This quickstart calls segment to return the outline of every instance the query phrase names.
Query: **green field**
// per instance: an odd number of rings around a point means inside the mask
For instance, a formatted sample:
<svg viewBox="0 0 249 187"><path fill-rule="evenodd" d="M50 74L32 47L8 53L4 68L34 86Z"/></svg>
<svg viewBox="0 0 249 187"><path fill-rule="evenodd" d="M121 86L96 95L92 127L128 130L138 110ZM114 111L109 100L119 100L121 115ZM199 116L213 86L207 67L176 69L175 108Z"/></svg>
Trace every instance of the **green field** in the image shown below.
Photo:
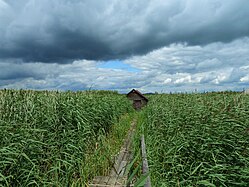
<svg viewBox="0 0 249 187"><path fill-rule="evenodd" d="M0 95L0 186L85 186L94 176L106 174L110 166L110 158L117 153L133 118L137 119L137 127L134 148L139 154L139 140L142 133L145 137L152 186L158 187L163 186L169 187L174 186L215 186L219 187L242 186L247 187L249 183L249 96L234 92L195 94L161 94L148 96L150 104L142 110L134 113L131 103L126 97L115 92L103 91L65 92L47 91L1 90Z"/></svg>
<svg viewBox="0 0 249 187"><path fill-rule="evenodd" d="M145 133L148 158L153 186L212 186L210 187L218 186L242 186L246 187L249 186L249 96L236 93L228 93L188 94L174 94L156 95L151 97L149 104L140 114L140 133Z"/></svg>
<svg viewBox="0 0 249 187"><path fill-rule="evenodd" d="M2 90L0 93L0 186L67 186L72 184L84 186L89 179L96 175L100 175L105 172L109 157L113 154L118 151L126 131L129 126L127 119L120 123L120 117L125 118L125 114L133 110L125 97L113 92L104 91L80 92L68 92L26 91Z"/></svg>

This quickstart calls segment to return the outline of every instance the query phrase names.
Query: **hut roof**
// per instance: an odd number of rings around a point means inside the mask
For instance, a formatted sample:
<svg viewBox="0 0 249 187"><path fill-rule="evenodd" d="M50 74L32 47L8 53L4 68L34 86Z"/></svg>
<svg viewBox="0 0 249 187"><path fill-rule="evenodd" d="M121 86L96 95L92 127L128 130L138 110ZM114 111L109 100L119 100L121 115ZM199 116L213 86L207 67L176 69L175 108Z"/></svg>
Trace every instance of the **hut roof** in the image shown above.
<svg viewBox="0 0 249 187"><path fill-rule="evenodd" d="M142 93L135 89L133 89L127 94L127 98L131 93L135 93L147 101L149 100L142 94Z"/></svg>

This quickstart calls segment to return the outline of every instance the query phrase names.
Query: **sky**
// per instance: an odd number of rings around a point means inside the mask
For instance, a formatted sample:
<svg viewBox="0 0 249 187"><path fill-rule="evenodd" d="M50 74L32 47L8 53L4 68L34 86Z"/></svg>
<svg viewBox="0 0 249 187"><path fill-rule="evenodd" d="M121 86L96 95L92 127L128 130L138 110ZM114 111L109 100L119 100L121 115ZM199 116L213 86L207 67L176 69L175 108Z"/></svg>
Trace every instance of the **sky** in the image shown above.
<svg viewBox="0 0 249 187"><path fill-rule="evenodd" d="M70 90L114 90L125 93L134 88L144 92L153 92L166 93L170 92L221 91L229 90L238 91L249 88L249 0L128 0L124 1L114 0L0 0L0 89Z"/></svg>

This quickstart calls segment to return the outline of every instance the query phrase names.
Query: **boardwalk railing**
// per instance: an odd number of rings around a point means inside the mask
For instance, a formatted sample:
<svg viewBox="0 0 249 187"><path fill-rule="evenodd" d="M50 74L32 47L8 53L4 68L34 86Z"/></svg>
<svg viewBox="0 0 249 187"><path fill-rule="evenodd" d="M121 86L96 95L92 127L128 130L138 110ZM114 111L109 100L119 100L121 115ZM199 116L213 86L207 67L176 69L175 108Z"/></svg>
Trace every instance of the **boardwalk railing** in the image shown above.
<svg viewBox="0 0 249 187"><path fill-rule="evenodd" d="M146 148L145 144L144 135L142 135L141 140L141 146L142 162L142 174L144 175L148 175L145 183L144 187L151 187L151 182L149 172L149 168L147 159Z"/></svg>

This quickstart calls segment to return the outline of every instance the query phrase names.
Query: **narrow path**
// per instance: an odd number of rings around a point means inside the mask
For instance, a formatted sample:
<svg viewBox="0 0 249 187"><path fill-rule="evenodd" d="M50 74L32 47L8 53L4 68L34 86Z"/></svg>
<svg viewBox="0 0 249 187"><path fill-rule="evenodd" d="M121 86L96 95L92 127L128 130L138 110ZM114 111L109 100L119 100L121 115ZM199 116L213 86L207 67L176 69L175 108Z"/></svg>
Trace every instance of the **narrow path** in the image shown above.
<svg viewBox="0 0 249 187"><path fill-rule="evenodd" d="M89 183L89 187L125 187L127 182L127 177L129 176L125 176L126 170L127 165L128 165L132 158L131 145L133 138L135 130L136 123L135 120L131 123L131 126L126 137L124 141L124 143L120 150L118 155L115 160L115 164L110 172L109 176L98 176L93 179L94 180Z"/></svg>

